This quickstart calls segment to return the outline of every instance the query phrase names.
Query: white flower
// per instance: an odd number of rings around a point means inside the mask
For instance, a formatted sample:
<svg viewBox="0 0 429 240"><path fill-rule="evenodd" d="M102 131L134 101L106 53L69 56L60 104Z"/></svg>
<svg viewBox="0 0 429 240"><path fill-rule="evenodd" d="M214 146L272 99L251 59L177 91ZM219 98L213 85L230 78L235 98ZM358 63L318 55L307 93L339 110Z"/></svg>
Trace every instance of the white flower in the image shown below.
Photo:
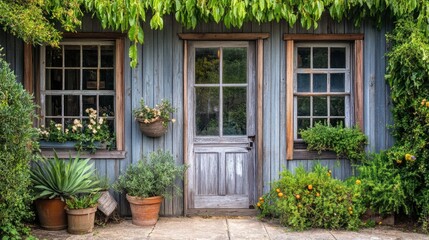
<svg viewBox="0 0 429 240"><path fill-rule="evenodd" d="M73 124L76 125L80 124L80 120L76 119L74 119Z"/></svg>
<svg viewBox="0 0 429 240"><path fill-rule="evenodd" d="M72 126L72 130L75 131L77 130L77 126Z"/></svg>
<svg viewBox="0 0 429 240"><path fill-rule="evenodd" d="M97 128L98 129L102 128L98 125Z"/></svg>
<svg viewBox="0 0 429 240"><path fill-rule="evenodd" d="M88 125L88 128L92 130L92 125Z"/></svg>
<svg viewBox="0 0 429 240"><path fill-rule="evenodd" d="M171 122L174 123L176 122L176 119L172 118L174 119L171 119Z"/></svg>
<svg viewBox="0 0 429 240"><path fill-rule="evenodd" d="M98 130L94 129L91 131L95 134L98 132L96 131Z"/></svg>
<svg viewBox="0 0 429 240"><path fill-rule="evenodd" d="M100 125L103 124L104 120L105 119L101 118L100 117L99 122Z"/></svg>
<svg viewBox="0 0 429 240"><path fill-rule="evenodd" d="M65 129L65 134L68 134L69 133L69 129Z"/></svg>

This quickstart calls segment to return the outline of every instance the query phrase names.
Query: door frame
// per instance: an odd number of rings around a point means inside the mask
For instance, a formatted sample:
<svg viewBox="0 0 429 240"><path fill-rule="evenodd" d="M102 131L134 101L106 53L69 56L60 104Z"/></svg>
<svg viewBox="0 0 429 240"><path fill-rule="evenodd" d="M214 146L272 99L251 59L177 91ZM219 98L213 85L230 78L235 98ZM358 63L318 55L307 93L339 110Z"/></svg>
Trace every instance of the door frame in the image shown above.
<svg viewBox="0 0 429 240"><path fill-rule="evenodd" d="M183 152L184 164L188 164L190 154L188 144L189 117L188 100L189 95L188 90L188 46L188 41L196 40L199 41L230 41L234 40L247 41L255 41L256 45L256 117L256 176L257 192L258 196L262 196L263 186L262 172L263 170L263 137L262 133L263 129L263 60L264 39L270 38L270 33L236 33L214 34L202 34L188 33L186 34L179 34L179 38L183 40L183 106L184 111L183 142ZM188 202L188 177L186 172L184 179L184 186L183 190L184 204L184 214L185 216L189 215ZM227 209L205 214L213 215L217 213L224 214L244 215L248 214L249 210L239 213L233 209ZM251 211L251 215L255 215L255 211Z"/></svg>

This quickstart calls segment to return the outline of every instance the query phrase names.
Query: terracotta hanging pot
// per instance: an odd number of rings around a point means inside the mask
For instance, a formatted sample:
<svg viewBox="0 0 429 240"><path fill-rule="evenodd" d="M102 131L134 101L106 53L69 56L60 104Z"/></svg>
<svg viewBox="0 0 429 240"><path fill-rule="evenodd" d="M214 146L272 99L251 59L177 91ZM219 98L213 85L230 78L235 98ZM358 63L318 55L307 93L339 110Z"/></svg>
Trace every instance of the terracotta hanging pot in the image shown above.
<svg viewBox="0 0 429 240"><path fill-rule="evenodd" d="M53 199L39 199L35 200L35 204L37 212L39 218L40 226L48 230L61 230L67 228L67 219L65 209L64 209L66 204L59 198Z"/></svg>
<svg viewBox="0 0 429 240"><path fill-rule="evenodd" d="M166 133L167 129L168 128L163 125L163 121L160 119L154 122L150 123L145 123L142 121L138 119L137 119L139 123L140 129L144 135L148 136L149 137L160 137L164 135Z"/></svg>
<svg viewBox="0 0 429 240"><path fill-rule="evenodd" d="M83 234L90 233L92 232L94 227L95 213L97 211L97 207L92 207L94 208L76 209L66 209L67 214L68 226L67 231L72 234Z"/></svg>
<svg viewBox="0 0 429 240"><path fill-rule="evenodd" d="M139 226L150 226L155 225L158 219L159 215L160 208L163 198L162 196L158 196L146 198L142 198L131 196L130 197L127 193L126 197L130 204L131 211L132 215L132 223Z"/></svg>

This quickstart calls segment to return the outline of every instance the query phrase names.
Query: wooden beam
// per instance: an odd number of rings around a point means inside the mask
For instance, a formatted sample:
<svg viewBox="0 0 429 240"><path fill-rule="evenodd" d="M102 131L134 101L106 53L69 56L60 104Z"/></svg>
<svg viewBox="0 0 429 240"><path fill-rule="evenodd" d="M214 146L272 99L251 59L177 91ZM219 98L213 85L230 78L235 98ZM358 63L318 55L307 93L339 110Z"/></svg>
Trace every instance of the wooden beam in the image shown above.
<svg viewBox="0 0 429 240"><path fill-rule="evenodd" d="M116 88L116 129L116 147L118 151L124 150L124 142L125 138L124 134L125 130L124 119L124 64L124 38L120 38L116 40L116 48L115 52L116 60L115 70Z"/></svg>
<svg viewBox="0 0 429 240"><path fill-rule="evenodd" d="M294 138L294 124L293 120L294 120L293 91L293 77L294 75L293 71L294 67L294 53L293 55L294 49L294 40L287 40L286 43L286 119L286 145L287 143L286 150L286 156L287 160L293 160Z"/></svg>
<svg viewBox="0 0 429 240"><path fill-rule="evenodd" d="M259 197L263 194L263 68L263 39L258 39L257 44L257 133L256 137L257 145L257 179L256 177L257 185L257 193Z"/></svg>
<svg viewBox="0 0 429 240"><path fill-rule="evenodd" d="M183 54L183 106L184 112L183 117L184 121L183 126L183 142L184 164L187 165L189 161L188 158L188 132L188 84L188 73L187 75L188 67L188 43L186 39L183 44L184 53ZM188 210L188 179L187 172L184 176L184 214L186 217Z"/></svg>
<svg viewBox="0 0 429 240"><path fill-rule="evenodd" d="M81 158L102 159L123 159L127 156L125 151L117 151L101 150L97 150L97 152L93 154L86 152L80 152L76 151L73 149L65 150L67 149L55 149L55 151L51 149L41 149L41 153L43 157L49 158L53 158L55 154L56 153L59 158L63 159L67 159L70 157L74 158L74 157L78 156Z"/></svg>
<svg viewBox="0 0 429 240"><path fill-rule="evenodd" d="M354 89L354 108L355 120L355 124L358 125L361 130L364 131L363 108L364 108L363 97L364 88L363 87L363 40L356 40L355 43L355 58Z"/></svg>
<svg viewBox="0 0 429 240"><path fill-rule="evenodd" d="M266 39L270 37L270 33L182 33L178 34L178 37L184 40L200 40L198 41L207 40L247 40L251 40Z"/></svg>
<svg viewBox="0 0 429 240"><path fill-rule="evenodd" d="M106 40L110 39L114 39L125 38L127 35L125 33L113 32L78 32L76 33L66 32L64 33L63 34L63 38L76 38L81 39L81 38L100 39L106 39Z"/></svg>
<svg viewBox="0 0 429 240"><path fill-rule="evenodd" d="M364 34L284 34L284 35L283 39L286 41L291 40L298 41L344 41L363 40L364 38Z"/></svg>
<svg viewBox="0 0 429 240"><path fill-rule="evenodd" d="M31 94L33 93L34 82L33 67L33 46L30 44L24 44L24 73L23 84L25 89Z"/></svg>

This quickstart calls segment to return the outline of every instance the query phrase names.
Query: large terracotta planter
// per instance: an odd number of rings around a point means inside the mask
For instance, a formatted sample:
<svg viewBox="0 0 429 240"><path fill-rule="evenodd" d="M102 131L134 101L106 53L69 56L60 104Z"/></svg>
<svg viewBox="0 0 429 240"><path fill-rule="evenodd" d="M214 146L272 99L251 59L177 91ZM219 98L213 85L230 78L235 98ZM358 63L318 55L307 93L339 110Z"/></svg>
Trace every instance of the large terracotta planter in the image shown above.
<svg viewBox="0 0 429 240"><path fill-rule="evenodd" d="M41 227L50 230L61 230L67 228L67 222L66 213L64 208L66 204L58 198L53 199L36 199L35 204Z"/></svg>
<svg viewBox="0 0 429 240"><path fill-rule="evenodd" d="M163 198L162 196L158 196L146 198L142 198L126 195L127 200L129 201L132 215L132 223L139 226L150 226L155 225L158 219L159 215L160 208Z"/></svg>
<svg viewBox="0 0 429 240"><path fill-rule="evenodd" d="M72 234L83 234L90 233L92 232L94 227L95 213L97 211L97 207L92 207L94 208L78 209L66 209L68 222L68 226L67 231Z"/></svg>
<svg viewBox="0 0 429 240"><path fill-rule="evenodd" d="M152 123L145 123L139 119L137 119L139 123L140 129L144 135L154 138L163 136L166 132L167 131L167 127L164 127L163 122L162 120L158 120Z"/></svg>

